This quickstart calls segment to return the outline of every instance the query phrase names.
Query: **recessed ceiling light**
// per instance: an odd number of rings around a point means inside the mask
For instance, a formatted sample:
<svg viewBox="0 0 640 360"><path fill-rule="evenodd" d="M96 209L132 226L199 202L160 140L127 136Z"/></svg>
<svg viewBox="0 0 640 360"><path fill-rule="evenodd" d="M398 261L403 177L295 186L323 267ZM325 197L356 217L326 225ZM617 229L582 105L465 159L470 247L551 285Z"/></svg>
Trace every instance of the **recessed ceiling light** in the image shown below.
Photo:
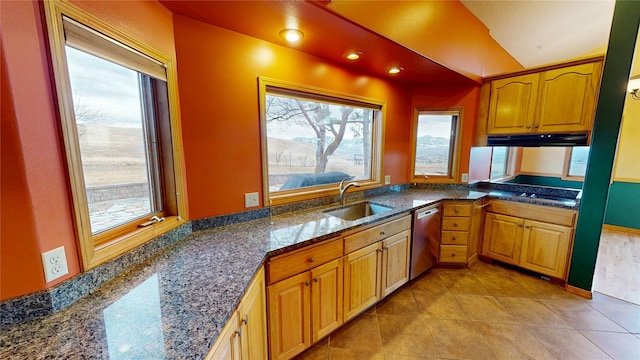
<svg viewBox="0 0 640 360"><path fill-rule="evenodd" d="M388 70L389 75L390 74L397 74L404 70L402 67L393 67Z"/></svg>
<svg viewBox="0 0 640 360"><path fill-rule="evenodd" d="M350 60L356 60L360 58L362 54L361 52L350 52L346 54L345 57Z"/></svg>
<svg viewBox="0 0 640 360"><path fill-rule="evenodd" d="M280 31L279 35L291 43L294 43L298 41L304 37L304 34L300 31L296 29L285 29L281 31Z"/></svg>

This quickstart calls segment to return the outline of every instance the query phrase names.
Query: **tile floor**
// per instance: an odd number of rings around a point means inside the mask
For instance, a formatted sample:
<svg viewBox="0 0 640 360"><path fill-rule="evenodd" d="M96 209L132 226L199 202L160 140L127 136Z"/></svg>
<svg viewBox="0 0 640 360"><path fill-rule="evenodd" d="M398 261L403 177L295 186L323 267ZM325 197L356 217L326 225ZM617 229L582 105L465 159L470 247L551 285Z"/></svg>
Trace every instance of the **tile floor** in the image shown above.
<svg viewBox="0 0 640 360"><path fill-rule="evenodd" d="M469 269L435 269L410 282L377 305L348 323L331 335L300 355L295 359L386 360L451 359L625 359L640 360L640 306L597 293L589 300L565 292L561 287L523 273L496 265L480 263Z"/></svg>

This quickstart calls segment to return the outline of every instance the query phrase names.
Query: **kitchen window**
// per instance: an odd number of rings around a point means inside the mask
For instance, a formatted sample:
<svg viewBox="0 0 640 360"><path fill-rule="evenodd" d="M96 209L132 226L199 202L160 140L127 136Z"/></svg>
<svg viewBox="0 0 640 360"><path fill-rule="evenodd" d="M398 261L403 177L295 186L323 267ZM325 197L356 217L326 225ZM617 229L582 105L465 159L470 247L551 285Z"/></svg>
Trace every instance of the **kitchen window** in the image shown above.
<svg viewBox="0 0 640 360"><path fill-rule="evenodd" d="M182 186L180 159L173 155L178 152L179 137L174 133L178 126L175 99L175 70L171 59L142 45L67 3L49 2L45 7L68 167L78 236L85 269L93 267L173 228L183 222L184 204L180 196Z"/></svg>
<svg viewBox="0 0 640 360"><path fill-rule="evenodd" d="M501 179L509 176L509 167L511 159L509 147L493 147L492 152L490 174L490 179L493 180Z"/></svg>
<svg viewBox="0 0 640 360"><path fill-rule="evenodd" d="M458 135L462 126L462 110L458 109L434 110L422 110L418 109L413 128L412 166L411 182L456 182L458 177L460 139Z"/></svg>
<svg viewBox="0 0 640 360"><path fill-rule="evenodd" d="M384 102L269 79L261 78L260 83L262 118L262 134L263 162L266 202L271 204L335 194L341 181L346 177L364 187L379 184L380 175L380 162L381 126Z"/></svg>
<svg viewBox="0 0 640 360"><path fill-rule="evenodd" d="M583 181L586 171L586 169L590 147L588 146L576 146L574 147L567 147L566 151L564 167L563 179L572 180Z"/></svg>

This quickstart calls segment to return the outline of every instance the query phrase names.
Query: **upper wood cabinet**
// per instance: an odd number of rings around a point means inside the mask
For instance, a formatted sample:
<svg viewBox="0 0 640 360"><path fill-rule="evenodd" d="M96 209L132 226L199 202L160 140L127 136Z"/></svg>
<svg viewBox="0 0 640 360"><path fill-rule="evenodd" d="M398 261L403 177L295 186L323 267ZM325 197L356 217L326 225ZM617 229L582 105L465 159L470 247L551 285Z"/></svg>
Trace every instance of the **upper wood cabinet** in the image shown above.
<svg viewBox="0 0 640 360"><path fill-rule="evenodd" d="M591 131L592 127L602 68L601 57L590 61L574 62L569 66L560 65L525 71L512 76L488 79L482 92L479 113L479 132L483 132L486 123L486 135L540 133L557 133Z"/></svg>

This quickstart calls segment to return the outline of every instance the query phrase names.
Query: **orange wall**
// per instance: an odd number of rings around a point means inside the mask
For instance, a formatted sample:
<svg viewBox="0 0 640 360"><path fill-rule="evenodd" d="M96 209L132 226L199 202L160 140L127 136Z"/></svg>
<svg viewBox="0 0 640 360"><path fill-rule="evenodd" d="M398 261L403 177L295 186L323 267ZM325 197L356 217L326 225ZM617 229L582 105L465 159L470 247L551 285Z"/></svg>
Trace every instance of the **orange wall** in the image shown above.
<svg viewBox="0 0 640 360"><path fill-rule="evenodd" d="M475 133L477 120L477 114L480 91L480 86L443 86L442 85L429 87L424 86L414 88L412 100L412 108L418 108L425 107L434 108L463 107L463 121L461 150L459 174L469 173L469 156ZM460 178L457 179L459 183Z"/></svg>
<svg viewBox="0 0 640 360"><path fill-rule="evenodd" d="M0 283L0 299L5 299L45 289L81 272L75 234L63 146L59 134L59 123L47 57L49 51L46 46L38 1L1 1L2 31L2 182L1 186L2 224L0 243L1 252ZM108 2L73 2L105 21L125 31L171 56L175 53L171 13L158 3L146 1ZM40 258L40 253L65 245L70 274L46 285ZM145 14L142 22L140 14Z"/></svg>
<svg viewBox="0 0 640 360"><path fill-rule="evenodd" d="M244 211L244 192L262 191L262 185L258 85L258 75L351 94L386 100L384 174L391 175L393 183L407 182L408 164L407 154L410 134L411 94L409 87L345 69L314 56L177 15L174 20L187 180L189 191L189 211L193 219L235 212Z"/></svg>

